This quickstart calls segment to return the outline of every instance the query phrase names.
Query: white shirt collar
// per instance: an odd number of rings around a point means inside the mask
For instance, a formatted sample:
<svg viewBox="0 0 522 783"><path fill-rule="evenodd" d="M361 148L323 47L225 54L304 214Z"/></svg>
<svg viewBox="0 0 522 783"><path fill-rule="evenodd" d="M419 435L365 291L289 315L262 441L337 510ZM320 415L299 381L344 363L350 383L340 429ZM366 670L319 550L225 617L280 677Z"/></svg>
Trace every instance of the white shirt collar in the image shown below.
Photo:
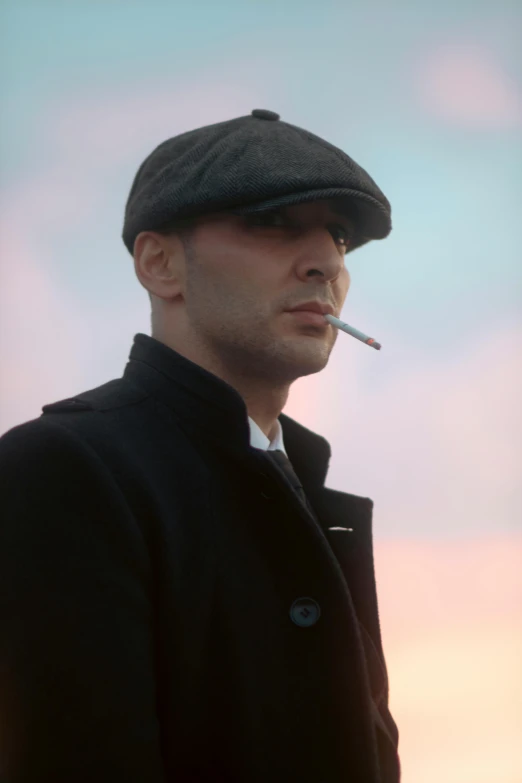
<svg viewBox="0 0 522 783"><path fill-rule="evenodd" d="M278 419L276 420L274 429L276 433L272 441L265 435L256 423L251 417L248 417L250 428L250 445L256 448L266 450L281 450L287 456L283 441L282 428Z"/></svg>

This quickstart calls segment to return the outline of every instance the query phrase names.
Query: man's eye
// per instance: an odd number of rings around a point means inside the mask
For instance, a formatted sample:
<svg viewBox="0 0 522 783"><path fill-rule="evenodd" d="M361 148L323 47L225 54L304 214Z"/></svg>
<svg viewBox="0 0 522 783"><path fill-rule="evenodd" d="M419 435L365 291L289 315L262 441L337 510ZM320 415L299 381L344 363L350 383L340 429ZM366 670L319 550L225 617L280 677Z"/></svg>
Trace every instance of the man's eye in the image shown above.
<svg viewBox="0 0 522 783"><path fill-rule="evenodd" d="M273 227L283 226L287 223L287 219L280 210L272 210L253 214L247 216L248 222L254 225L269 226L275 226ZM353 233L340 224L331 224L328 228L332 235L335 242L345 248L345 255L349 251L351 244Z"/></svg>
<svg viewBox="0 0 522 783"><path fill-rule="evenodd" d="M345 249L345 254L347 253L350 247L353 234L342 226L336 224L331 226L330 226L336 242L341 242Z"/></svg>

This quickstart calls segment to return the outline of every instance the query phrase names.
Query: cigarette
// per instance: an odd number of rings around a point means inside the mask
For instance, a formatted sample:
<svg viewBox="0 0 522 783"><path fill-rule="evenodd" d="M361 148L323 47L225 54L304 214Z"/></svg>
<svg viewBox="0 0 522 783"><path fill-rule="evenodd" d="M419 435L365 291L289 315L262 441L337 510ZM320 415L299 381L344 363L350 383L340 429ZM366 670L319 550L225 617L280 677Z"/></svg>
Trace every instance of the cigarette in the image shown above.
<svg viewBox="0 0 522 783"><path fill-rule="evenodd" d="M372 338L366 335L353 327L331 315L327 314L323 316L327 321L337 328L345 332L376 349L381 350L381 345Z"/></svg>

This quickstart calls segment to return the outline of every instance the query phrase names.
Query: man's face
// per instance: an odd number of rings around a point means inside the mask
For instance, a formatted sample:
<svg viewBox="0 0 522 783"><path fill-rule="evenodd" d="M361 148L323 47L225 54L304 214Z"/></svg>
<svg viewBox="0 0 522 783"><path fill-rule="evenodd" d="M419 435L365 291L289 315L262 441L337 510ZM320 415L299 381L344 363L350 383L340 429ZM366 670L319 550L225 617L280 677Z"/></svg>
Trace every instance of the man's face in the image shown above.
<svg viewBox="0 0 522 783"><path fill-rule="evenodd" d="M335 202L326 200L282 208L266 213L244 216L218 213L199 219L188 244L184 249L178 237L161 238L165 251L178 275L176 284L173 279L164 288L147 286L159 299L163 337L173 348L197 363L214 371L219 367L221 376L234 373L277 383L290 383L298 377L318 372L326 365L337 336L337 330L325 321L321 327L307 322L287 310L310 300L316 300L333 305L334 315L339 316L350 285L350 276L345 264L345 253L353 231L353 222L334 211Z"/></svg>

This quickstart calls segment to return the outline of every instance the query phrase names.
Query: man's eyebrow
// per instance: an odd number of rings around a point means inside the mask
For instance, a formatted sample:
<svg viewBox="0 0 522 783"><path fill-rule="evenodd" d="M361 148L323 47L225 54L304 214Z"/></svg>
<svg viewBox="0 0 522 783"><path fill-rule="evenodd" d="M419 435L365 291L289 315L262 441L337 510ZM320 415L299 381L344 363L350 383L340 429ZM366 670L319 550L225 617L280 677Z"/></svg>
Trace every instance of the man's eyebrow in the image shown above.
<svg viewBox="0 0 522 783"><path fill-rule="evenodd" d="M343 225L349 231L355 232L357 227L357 221L355 215L345 214L347 212L333 205L331 207L331 213L327 215L327 220L332 220L338 218L340 218ZM279 205L262 211L265 213L281 211L288 217L290 216L290 211L293 205Z"/></svg>
<svg viewBox="0 0 522 783"><path fill-rule="evenodd" d="M349 227L350 229L355 230L356 226L356 218L352 215L347 215L345 211L342 211L338 208L332 206L332 210L335 215L343 219L345 225Z"/></svg>

